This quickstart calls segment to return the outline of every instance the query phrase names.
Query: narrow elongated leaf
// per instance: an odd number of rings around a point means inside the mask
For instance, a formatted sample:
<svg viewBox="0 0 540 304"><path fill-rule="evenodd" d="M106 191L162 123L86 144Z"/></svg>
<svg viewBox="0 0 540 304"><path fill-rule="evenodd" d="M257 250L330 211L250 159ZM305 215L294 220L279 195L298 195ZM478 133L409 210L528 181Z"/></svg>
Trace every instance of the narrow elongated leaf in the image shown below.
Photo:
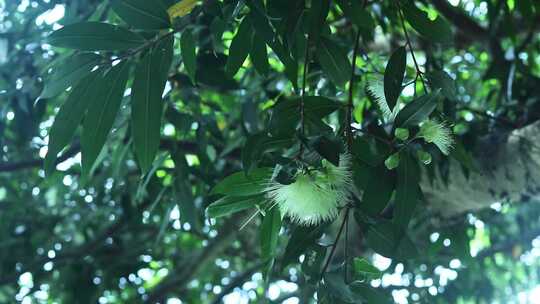
<svg viewBox="0 0 540 304"><path fill-rule="evenodd" d="M402 151L399 165L397 170L398 172L394 212L394 216L393 220L396 228L395 233L397 239L400 239L402 234L406 231L409 222L414 212L418 202L419 197L418 194L419 184L418 186L419 178L419 172L418 167L414 160L405 152Z"/></svg>
<svg viewBox="0 0 540 304"><path fill-rule="evenodd" d="M262 8L255 4L257 1L248 1L246 4L251 10L250 14L248 15L251 22L255 31L272 47L275 41L276 41L275 37L276 35L267 17L266 13Z"/></svg>
<svg viewBox="0 0 540 304"><path fill-rule="evenodd" d="M235 213L254 207L263 201L263 198L260 196L240 197L232 196L226 196L209 205L206 210L208 216L214 218L226 216Z"/></svg>
<svg viewBox="0 0 540 304"><path fill-rule="evenodd" d="M453 36L451 28L448 22L439 15L435 20L431 20L428 16L427 13L421 10L415 5L413 1L403 1L403 12L406 19L415 30L427 39L432 42L446 44L452 43Z"/></svg>
<svg viewBox="0 0 540 304"><path fill-rule="evenodd" d="M163 101L162 96L170 66L172 61L173 47L173 37L171 36L159 43L149 52L145 56L137 66L132 89L132 121L133 141L135 153L141 170L146 173L151 166L159 147L161 120L163 109Z"/></svg>
<svg viewBox="0 0 540 304"><path fill-rule="evenodd" d="M416 99L410 103L405 106L397 115L394 123L395 127L406 127L413 126L418 124L427 118L433 112L436 107L439 100L440 94L440 89L422 96Z"/></svg>
<svg viewBox="0 0 540 304"><path fill-rule="evenodd" d="M192 31L188 28L182 33L181 40L181 53L184 66L188 75L193 83L195 83L196 75L196 50L195 41L193 37Z"/></svg>
<svg viewBox="0 0 540 304"><path fill-rule="evenodd" d="M111 2L113 10L128 24L136 28L155 30L162 29L170 27L170 18L165 8L160 1L136 0L115 0Z"/></svg>
<svg viewBox="0 0 540 304"><path fill-rule="evenodd" d="M115 66L102 77L97 78L91 88L93 103L89 108L83 124L81 143L82 153L82 167L83 175L88 175L97 157L102 149L108 135L112 127L120 106L128 76L129 66L129 62L121 62Z"/></svg>
<svg viewBox="0 0 540 304"><path fill-rule="evenodd" d="M57 155L66 145L68 145L73 137L78 126L92 102L91 97L93 93L90 89L95 79L101 71L96 71L83 79L80 84L74 87L65 103L61 107L55 118L54 122L49 132L49 138L48 149L44 164L44 168L47 175L51 174L53 170Z"/></svg>
<svg viewBox="0 0 540 304"><path fill-rule="evenodd" d="M96 22L82 22L65 26L49 35L48 39L48 43L60 47L69 48L87 51L116 51L125 50L137 47L147 42L143 37L133 32L121 27L106 23Z"/></svg>
<svg viewBox="0 0 540 304"><path fill-rule="evenodd" d="M373 30L375 25L372 17L366 9L362 5L360 2L353 0L340 0L336 1L347 18L348 18L358 27L369 31Z"/></svg>
<svg viewBox="0 0 540 304"><path fill-rule="evenodd" d="M235 173L227 177L217 184L212 190L212 194L220 194L232 196L249 196L263 193L270 179L273 170L270 168L259 168L254 170L247 176L242 172Z"/></svg>
<svg viewBox="0 0 540 304"><path fill-rule="evenodd" d="M267 265L266 278L268 278L272 270L274 263L276 254L276 250L278 242L279 233L281 228L282 220L279 208L275 206L266 212L261 227L261 256L263 261L268 261Z"/></svg>
<svg viewBox="0 0 540 304"><path fill-rule="evenodd" d="M185 178L176 178L173 187L174 197L180 213L180 221L188 223L195 229L198 230L201 226L199 214L199 210L194 199L192 191L192 185L190 180ZM180 149L172 148L171 154L171 158L174 162L175 172L178 176L188 176L190 170L184 153Z"/></svg>
<svg viewBox="0 0 540 304"><path fill-rule="evenodd" d="M231 77L235 75L244 62L248 55L251 48L252 32L252 26L248 18L244 18L240 24L238 30L231 43L229 50L229 54L227 62L225 69L227 73Z"/></svg>
<svg viewBox="0 0 540 304"><path fill-rule="evenodd" d="M270 68L268 60L268 54L265 41L260 36L253 32L252 44L250 52L250 58L254 66L258 73L264 76L268 74Z"/></svg>
<svg viewBox="0 0 540 304"><path fill-rule="evenodd" d="M72 56L65 60L57 64L53 67L53 71L51 75L46 77L44 90L41 94L40 98L51 98L61 93L71 86L75 85L84 77L88 75L91 71L99 62L101 58L99 55L91 53L85 53L83 54L79 54Z"/></svg>
<svg viewBox="0 0 540 304"><path fill-rule="evenodd" d="M395 50L391 56L385 70L384 77L384 90L386 101L391 111L392 111L401 93L402 89L402 85L404 77L406 66L406 49L402 46Z"/></svg>
<svg viewBox="0 0 540 304"><path fill-rule="evenodd" d="M343 87L350 78L352 66L348 59L345 51L331 40L326 38L321 38L316 53L318 60L323 70L336 85Z"/></svg>
<svg viewBox="0 0 540 304"><path fill-rule="evenodd" d="M291 56L287 48L281 43L279 39L276 39L276 35L264 10L264 4L260 1L249 1L245 3L251 10L248 17L252 24L254 31L266 42L278 57L285 67L285 74L295 88L297 88L298 74L298 62L293 58Z"/></svg>
<svg viewBox="0 0 540 304"><path fill-rule="evenodd" d="M312 40L314 44L317 44L321 33L321 29L325 23L326 18L328 14L330 6L330 0L320 0L318 1L313 1L310 9L308 14L309 14L310 27L309 30L310 39Z"/></svg>

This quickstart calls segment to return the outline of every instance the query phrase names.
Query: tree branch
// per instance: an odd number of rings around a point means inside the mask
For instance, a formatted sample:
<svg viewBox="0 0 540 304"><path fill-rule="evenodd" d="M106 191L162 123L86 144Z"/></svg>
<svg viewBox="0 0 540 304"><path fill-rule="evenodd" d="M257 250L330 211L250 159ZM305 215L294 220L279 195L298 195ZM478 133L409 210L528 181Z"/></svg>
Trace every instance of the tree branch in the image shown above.
<svg viewBox="0 0 540 304"><path fill-rule="evenodd" d="M236 235L238 231L236 224L238 221L238 217L233 217L226 222L224 226L220 231L221 233L206 246L199 251L195 257L190 260L193 262L188 265L179 265L173 270L172 270L170 275L166 277L154 288L149 292L148 296L145 300L146 303L154 303L161 302L171 291L176 289L179 292L185 289L187 284L194 277L210 263L225 249L229 243Z"/></svg>
<svg viewBox="0 0 540 304"><path fill-rule="evenodd" d="M431 2L436 9L445 16L444 17L454 24L458 31L460 31L464 36L469 38L472 40L480 40L489 41L490 38L489 31L481 26L463 12L453 7L445 0L431 0Z"/></svg>
<svg viewBox="0 0 540 304"><path fill-rule="evenodd" d="M259 269L264 265L265 265L265 261L260 261L249 268L239 275L230 283L226 286L220 294L216 296L214 300L213 299L212 304L217 304L221 303L223 298L230 293L237 287L241 285L245 282Z"/></svg>
<svg viewBox="0 0 540 304"><path fill-rule="evenodd" d="M43 166L43 158L36 158L34 159L20 161L0 163L0 173L5 172L12 172L20 170L29 169L35 168ZM76 142L59 157L55 163L55 165L64 161L74 156L80 152L81 148L80 143ZM181 141L176 143L183 151L190 153L195 153L197 150L197 144L193 142L185 141ZM170 140L162 140L160 145L163 147L170 147L172 143Z"/></svg>

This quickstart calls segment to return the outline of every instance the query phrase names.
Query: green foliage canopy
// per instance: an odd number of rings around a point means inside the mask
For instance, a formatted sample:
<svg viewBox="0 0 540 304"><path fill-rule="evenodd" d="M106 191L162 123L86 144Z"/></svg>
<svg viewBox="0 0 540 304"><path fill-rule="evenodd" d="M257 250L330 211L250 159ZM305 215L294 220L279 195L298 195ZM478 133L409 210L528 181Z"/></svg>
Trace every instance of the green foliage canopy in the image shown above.
<svg viewBox="0 0 540 304"><path fill-rule="evenodd" d="M451 158L468 175L477 169L471 152L481 137L504 135L539 120L540 49L537 28L540 6L532 1L425 1L277 0L169 1L117 0L105 1L44 1L0 1L0 99L0 249L0 303L32 299L40 303L168 303L178 298L185 303L236 303L242 301L284 303L296 297L301 303L389 303L393 300L417 303L482 303L515 300L517 293L535 288L539 277L538 246L540 207L524 196L521 204L509 204L504 197L489 209L443 218L423 194L422 187L434 179L452 183ZM268 182L290 185L300 173L321 170L326 162L338 166L345 152L351 155L352 193L348 201L340 203L337 219L308 227L297 225L268 199ZM447 157L442 141L421 132L427 122L445 122L452 127L453 148Z"/></svg>

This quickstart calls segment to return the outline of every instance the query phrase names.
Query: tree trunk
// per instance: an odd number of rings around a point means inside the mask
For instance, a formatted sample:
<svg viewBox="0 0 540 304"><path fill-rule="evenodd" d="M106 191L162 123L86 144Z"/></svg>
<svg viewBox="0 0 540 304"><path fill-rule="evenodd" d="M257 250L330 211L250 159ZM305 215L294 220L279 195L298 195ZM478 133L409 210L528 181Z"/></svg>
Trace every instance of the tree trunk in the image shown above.
<svg viewBox="0 0 540 304"><path fill-rule="evenodd" d="M505 136L489 136L480 140L472 152L478 172L470 172L468 177L463 173L465 172L456 160L450 158L450 164L448 184L444 183L440 173L436 173L436 179L430 178L425 173L421 186L430 208L443 216L447 217L488 207L494 203L505 201L517 202L540 198L540 145L536 144L540 139L540 121L514 131Z"/></svg>

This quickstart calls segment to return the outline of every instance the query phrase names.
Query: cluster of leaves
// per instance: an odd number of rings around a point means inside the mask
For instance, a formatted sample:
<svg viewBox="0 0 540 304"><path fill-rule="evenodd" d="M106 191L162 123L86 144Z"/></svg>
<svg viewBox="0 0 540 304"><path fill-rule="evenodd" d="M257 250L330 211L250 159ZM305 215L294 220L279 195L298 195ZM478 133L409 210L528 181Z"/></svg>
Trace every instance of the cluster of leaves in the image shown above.
<svg viewBox="0 0 540 304"><path fill-rule="evenodd" d="M392 259L392 266L405 265L407 274L437 276L436 268L456 257L469 266L460 283L428 293L426 288L401 286L428 302L474 298L487 300L495 291L479 293L469 289L478 279L469 246L478 230L462 216L448 229L433 224L420 185L422 175L449 177L445 153L462 163L463 171L475 170L463 143L486 132L492 121L480 120L478 129L466 116L476 112L459 109L465 97L454 81L473 77L455 72L449 61L457 30L433 7L411 1L306 1L274 0L178 1L114 0L99 4L78 3L87 11L97 11L91 16L78 17L46 36L44 43L54 46L55 63L37 63L45 70L43 86L24 97L31 109L26 112L16 105L15 122L30 117L35 131L49 115L46 151L42 168L16 179L39 176L39 187L27 182L7 191L2 200L39 202L35 215L20 216L24 209L14 209L2 228L8 240L23 240L24 245L8 245L20 254L1 255L0 280L12 284L0 290L0 298L14 292L18 275L31 272L34 282L47 282L49 298L70 302L75 296L93 302L102 297L111 302L138 301L157 302L175 294L187 302L218 301L259 271L265 279L250 297L255 302L267 297L266 287L281 280L294 281L300 290L292 295L309 302L315 293L319 303L390 303L391 290L375 286L382 273L370 263L373 252ZM350 202L344 202L340 217L335 222L298 228L267 201L266 187L271 180L290 185L301 170L320 167L323 159L336 165L344 152L351 153L354 190ZM435 136L432 126L444 117L455 123L457 144L454 150ZM493 65L473 70L477 81L483 71L507 86L510 71L501 71L495 56ZM54 172L58 164L80 151L82 168L71 166L63 173ZM381 30L390 36L391 51L374 51ZM519 114L519 108L494 102L494 106L510 118ZM535 18L538 8L520 5L516 8L526 20ZM471 83L485 86L481 91L498 89L497 85ZM150 278L139 273L142 268L152 273ZM236 278L228 268L243 271ZM210 291L202 282L221 288ZM429 236L436 232L440 237L430 242ZM40 98L33 108L30 96ZM68 290L85 290L84 296ZM25 143L24 132L16 132ZM349 248L350 238L356 246Z"/></svg>

